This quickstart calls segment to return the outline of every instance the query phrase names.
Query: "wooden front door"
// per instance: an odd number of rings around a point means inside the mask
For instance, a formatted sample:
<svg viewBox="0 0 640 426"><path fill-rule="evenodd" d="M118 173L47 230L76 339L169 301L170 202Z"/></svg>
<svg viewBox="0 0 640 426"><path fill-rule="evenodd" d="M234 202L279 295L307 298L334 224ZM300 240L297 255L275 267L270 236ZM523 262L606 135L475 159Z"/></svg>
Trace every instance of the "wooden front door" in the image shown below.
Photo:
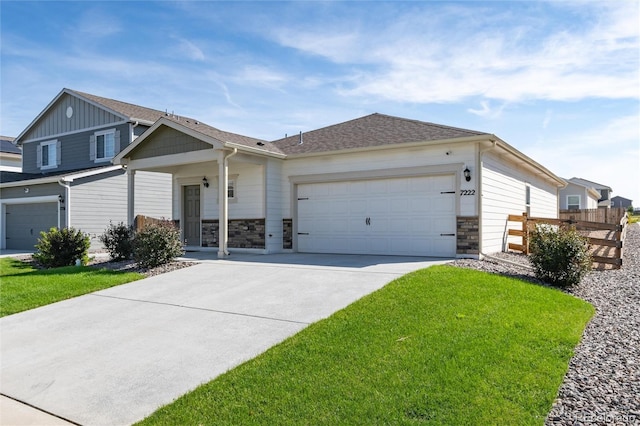
<svg viewBox="0 0 640 426"><path fill-rule="evenodd" d="M191 246L200 246L201 231L200 208L200 186L197 185L184 186L184 236L186 245Z"/></svg>

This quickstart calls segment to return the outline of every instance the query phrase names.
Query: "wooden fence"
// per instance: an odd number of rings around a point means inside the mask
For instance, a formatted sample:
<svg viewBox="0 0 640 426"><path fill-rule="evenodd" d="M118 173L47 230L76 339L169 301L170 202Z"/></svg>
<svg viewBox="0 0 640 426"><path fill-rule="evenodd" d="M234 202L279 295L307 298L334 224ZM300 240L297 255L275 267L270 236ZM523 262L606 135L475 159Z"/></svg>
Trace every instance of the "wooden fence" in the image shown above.
<svg viewBox="0 0 640 426"><path fill-rule="evenodd" d="M563 227L571 227L587 238L590 246L594 268L603 268L610 264L618 270L622 265L624 240L626 235L628 217L625 213L618 223L614 224L586 221L577 221L570 219L560 219L529 217L525 212L521 215L508 215L508 221L521 223L520 229L507 229L507 235L511 237L521 237L523 241L519 244L515 243L508 243L508 249L519 251L529 255L529 234L537 224L545 224Z"/></svg>
<svg viewBox="0 0 640 426"><path fill-rule="evenodd" d="M178 226L177 221L162 219L155 218L142 215L136 215L134 222L134 228L136 232L138 232L143 229L146 225L155 224L161 224L170 223L175 226Z"/></svg>
<svg viewBox="0 0 640 426"><path fill-rule="evenodd" d="M560 210L559 214L559 218L564 220L581 221L614 224L619 224L626 213L626 209L621 207L616 208L599 208L593 209L571 210Z"/></svg>

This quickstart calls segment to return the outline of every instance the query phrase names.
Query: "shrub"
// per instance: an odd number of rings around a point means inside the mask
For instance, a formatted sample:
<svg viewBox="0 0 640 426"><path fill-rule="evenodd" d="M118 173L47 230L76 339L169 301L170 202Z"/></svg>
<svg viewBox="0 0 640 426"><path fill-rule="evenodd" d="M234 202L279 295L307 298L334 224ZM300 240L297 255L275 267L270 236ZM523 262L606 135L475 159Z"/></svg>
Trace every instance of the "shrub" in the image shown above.
<svg viewBox="0 0 640 426"><path fill-rule="evenodd" d="M37 251L33 256L36 261L43 266L48 268L74 265L78 259L84 264L88 263L88 252L90 245L90 239L88 235L80 231L73 228L65 228L60 230L56 228L52 228L47 232L41 231L39 240L35 247Z"/></svg>
<svg viewBox="0 0 640 426"><path fill-rule="evenodd" d="M125 260L130 259L133 254L133 246L134 232L133 227L128 226L121 222L115 225L110 222L109 226L99 238L99 239L108 251L112 261Z"/></svg>
<svg viewBox="0 0 640 426"><path fill-rule="evenodd" d="M530 243L531 261L537 278L554 285L562 287L569 287L579 283L584 276L589 272L592 262L589 252L587 239L578 234L574 229L555 229L549 226L537 226L535 230L531 235Z"/></svg>
<svg viewBox="0 0 640 426"><path fill-rule="evenodd" d="M157 266L168 263L177 257L183 254L183 250L181 242L179 229L174 226L172 222L167 221L147 225L134 236L134 258L139 266L148 268Z"/></svg>

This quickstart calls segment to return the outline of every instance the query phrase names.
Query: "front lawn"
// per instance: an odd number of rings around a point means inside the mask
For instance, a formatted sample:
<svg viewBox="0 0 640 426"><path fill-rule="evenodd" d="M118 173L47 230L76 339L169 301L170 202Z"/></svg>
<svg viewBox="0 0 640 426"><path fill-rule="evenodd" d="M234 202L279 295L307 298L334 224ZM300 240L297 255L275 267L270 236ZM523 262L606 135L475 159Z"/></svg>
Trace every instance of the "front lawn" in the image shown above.
<svg viewBox="0 0 640 426"><path fill-rule="evenodd" d="M569 360L594 309L587 303L556 290L505 277L447 266L436 266L406 275L324 320L314 324L266 352L189 393L142 421L142 425L209 424L247 425L320 424L413 424L418 423L456 425L542 425L567 370Z"/></svg>
<svg viewBox="0 0 640 426"><path fill-rule="evenodd" d="M125 273L89 267L78 267L74 266L44 270L35 269L30 265L12 258L0 258L0 317L31 309L59 301L143 278L143 275L136 273Z"/></svg>

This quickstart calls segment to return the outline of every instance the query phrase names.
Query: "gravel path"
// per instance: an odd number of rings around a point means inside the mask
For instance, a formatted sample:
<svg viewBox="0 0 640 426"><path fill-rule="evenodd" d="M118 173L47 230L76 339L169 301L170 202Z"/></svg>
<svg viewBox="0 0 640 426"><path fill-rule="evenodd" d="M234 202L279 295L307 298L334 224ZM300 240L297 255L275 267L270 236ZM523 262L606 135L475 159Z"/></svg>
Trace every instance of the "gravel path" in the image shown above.
<svg viewBox="0 0 640 426"><path fill-rule="evenodd" d="M545 422L545 426L591 425L640 425L640 224L629 225L625 242L623 268L615 270L592 271L582 281L568 292L595 305L596 313L586 328L572 360L553 407ZM501 253L497 257L514 261L526 267L488 261L459 260L452 263L459 266L467 267L514 276L536 282L531 270L527 269L528 261L524 255Z"/></svg>

